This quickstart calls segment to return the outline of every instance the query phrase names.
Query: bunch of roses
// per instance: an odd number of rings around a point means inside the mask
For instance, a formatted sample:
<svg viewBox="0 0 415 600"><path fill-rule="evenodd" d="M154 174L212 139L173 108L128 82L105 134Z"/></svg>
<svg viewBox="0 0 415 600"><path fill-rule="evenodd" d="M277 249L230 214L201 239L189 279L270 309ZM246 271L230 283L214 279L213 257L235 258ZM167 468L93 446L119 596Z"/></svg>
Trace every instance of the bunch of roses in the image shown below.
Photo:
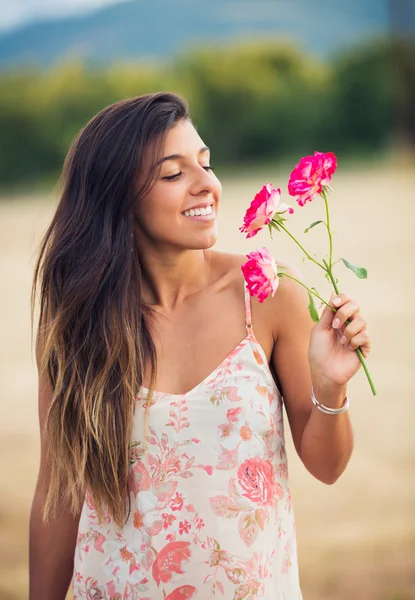
<svg viewBox="0 0 415 600"><path fill-rule="evenodd" d="M332 177L337 167L337 158L332 152L324 153L315 151L314 155L303 157L291 173L288 184L289 195L295 197L299 206L303 207L317 196L321 196L324 200L326 219L313 222L303 233L322 223L327 230L329 241L329 255L321 261L311 255L287 228L285 215L294 213L294 209L281 200L281 188L275 189L270 183L266 183L255 197L246 212L243 225L238 229L249 238L254 236L266 225L272 238L272 230L284 231L300 248L307 258L323 270L333 286L334 290L338 294L337 280L333 273L333 265L340 261L360 278L367 278L367 272L365 268L355 266L343 258L333 262L333 245L328 202L328 194ZM257 297L261 304L269 294L274 295L278 287L279 278L284 277L291 278L307 289L309 297L309 311L314 323L319 321L318 313L315 307L313 297L317 298L335 312L334 308L319 295L315 287L310 288L279 266L266 248L262 247L247 255L248 261L241 267L250 294ZM356 351L367 375L373 392L375 391L362 354L359 347Z"/></svg>
<svg viewBox="0 0 415 600"><path fill-rule="evenodd" d="M291 173L288 184L288 191L291 196L297 196L298 206L304 206L307 202L311 202L316 195L321 194L327 203L326 190L337 167L337 161L334 153L325 153L315 152L313 156L305 156ZM284 224L285 220L284 214L294 214L294 209L281 201L281 188L274 189L270 183L266 183L255 197L245 214L244 223L240 229L249 238L254 236L267 224L272 236L272 229L283 230L293 239L313 262L317 262L289 232ZM270 294L274 295L278 286L278 278L284 275L284 271L279 271L275 261L266 248L261 248L248 255L249 260L242 268L250 293L258 297L260 303ZM324 221L319 221L312 224L305 232L314 226ZM316 295L313 290L309 290L310 294ZM332 260L330 255L329 262L329 268ZM311 317L315 320L315 312ZM328 231L331 238L328 221Z"/></svg>

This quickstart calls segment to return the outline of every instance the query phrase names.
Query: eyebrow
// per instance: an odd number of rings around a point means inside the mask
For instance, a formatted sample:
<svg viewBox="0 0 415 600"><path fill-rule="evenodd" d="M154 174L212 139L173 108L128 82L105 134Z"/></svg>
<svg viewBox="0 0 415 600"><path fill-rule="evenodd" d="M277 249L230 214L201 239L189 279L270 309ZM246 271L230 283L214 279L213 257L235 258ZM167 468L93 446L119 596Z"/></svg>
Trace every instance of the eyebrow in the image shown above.
<svg viewBox="0 0 415 600"><path fill-rule="evenodd" d="M153 167L154 168L163 163L169 160L177 160L186 158L182 155L178 154L173 154L168 156L164 157L155 163ZM198 154L200 157L200 154L210 151L210 147L204 146L199 150Z"/></svg>

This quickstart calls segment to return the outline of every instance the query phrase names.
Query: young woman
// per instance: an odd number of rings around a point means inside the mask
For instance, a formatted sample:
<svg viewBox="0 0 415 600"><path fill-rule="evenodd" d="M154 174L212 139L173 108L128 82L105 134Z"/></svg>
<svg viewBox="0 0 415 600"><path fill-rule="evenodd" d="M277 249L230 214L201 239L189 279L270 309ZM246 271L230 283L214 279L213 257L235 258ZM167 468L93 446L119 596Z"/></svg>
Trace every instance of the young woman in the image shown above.
<svg viewBox="0 0 415 600"><path fill-rule="evenodd" d="M185 102L175 94L162 93L121 101L104 109L87 124L73 144L65 161L63 195L43 242L35 274L32 301L36 295L36 281L40 286L40 313L37 343L41 445L41 464L30 520L30 600L64 600L72 577L74 599L105 599L178 600L192 598L295 600L301 599L296 554L295 526L288 484L282 409L284 401L295 446L306 468L323 483L334 483L346 467L352 451L352 431L347 409L346 385L361 365L354 351L359 345L367 358L371 344L357 303L343 294L332 300L338 313L326 308L317 326L309 319L307 292L290 279L282 279L276 294L260 304L247 293L241 270L246 257L210 250L216 241L221 186L210 165L209 151L193 126ZM320 405L312 403L312 390Z"/></svg>

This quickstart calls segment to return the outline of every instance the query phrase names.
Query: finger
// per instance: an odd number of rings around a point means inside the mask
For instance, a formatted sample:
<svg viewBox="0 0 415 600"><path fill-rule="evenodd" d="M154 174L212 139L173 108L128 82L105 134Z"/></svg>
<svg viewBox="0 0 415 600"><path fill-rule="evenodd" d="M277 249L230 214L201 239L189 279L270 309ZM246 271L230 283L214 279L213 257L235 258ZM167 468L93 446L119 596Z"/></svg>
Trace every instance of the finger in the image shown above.
<svg viewBox="0 0 415 600"><path fill-rule="evenodd" d="M334 316L332 324L333 328L337 329L341 328L347 319L353 319L357 317L361 308L354 302L354 301L350 300L340 307Z"/></svg>
<svg viewBox="0 0 415 600"><path fill-rule="evenodd" d="M352 338L349 343L349 348L354 351L358 348L360 348L365 359L369 354L371 347L371 340L368 332L365 330Z"/></svg>
<svg viewBox="0 0 415 600"><path fill-rule="evenodd" d="M341 293L337 294L333 292L330 299L330 303L336 308L339 308L351 299L346 295L347 294Z"/></svg>
<svg viewBox="0 0 415 600"><path fill-rule="evenodd" d="M332 302L336 295L334 292L328 302L329 306L325 305L324 309L321 314L319 322L319 326L325 329L330 330L332 326L333 316L335 315L335 311L333 310L334 306Z"/></svg>
<svg viewBox="0 0 415 600"><path fill-rule="evenodd" d="M319 325L327 329L331 329L333 320L335 313L331 307L337 309L349 301L351 300L346 294L342 293L337 294L334 292L332 292L329 302L328 301L329 306L326 305L321 315Z"/></svg>
<svg viewBox="0 0 415 600"><path fill-rule="evenodd" d="M364 318L359 315L349 323L343 330L338 332L341 333L340 343L343 344L349 343L353 337L357 335L366 328L366 322Z"/></svg>

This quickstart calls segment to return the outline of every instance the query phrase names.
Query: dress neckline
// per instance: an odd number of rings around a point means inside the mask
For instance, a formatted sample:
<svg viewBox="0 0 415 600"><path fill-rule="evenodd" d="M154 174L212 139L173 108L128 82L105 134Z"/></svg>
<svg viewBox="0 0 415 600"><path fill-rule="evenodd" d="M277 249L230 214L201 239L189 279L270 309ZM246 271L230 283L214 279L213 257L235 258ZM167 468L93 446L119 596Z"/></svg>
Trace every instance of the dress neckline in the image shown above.
<svg viewBox="0 0 415 600"><path fill-rule="evenodd" d="M158 391L154 390L154 396L161 396L173 398L181 398L189 396L205 384L209 380L235 355L252 339L252 333L248 333L228 354L213 371L212 371L201 381L195 386L188 391L184 393L180 394L175 394ZM149 391L148 387L140 386L140 393L143 392L147 395ZM260 346L257 342L255 346Z"/></svg>
<svg viewBox="0 0 415 600"><path fill-rule="evenodd" d="M270 369L266 355L262 347L257 340L254 333L252 324L251 301L250 294L246 282L244 282L245 318L245 324L247 332L246 336L235 346L213 371L212 371L201 381L195 386L186 392L181 394L173 394L154 390L153 394L155 397L180 398L185 398L191 395L197 391L210 380L219 372L227 362L235 356L250 342L252 346L253 353L257 362L262 363L267 372L281 397L281 393L275 381ZM140 386L137 398L140 398L143 393L147 396L150 389L144 386Z"/></svg>

